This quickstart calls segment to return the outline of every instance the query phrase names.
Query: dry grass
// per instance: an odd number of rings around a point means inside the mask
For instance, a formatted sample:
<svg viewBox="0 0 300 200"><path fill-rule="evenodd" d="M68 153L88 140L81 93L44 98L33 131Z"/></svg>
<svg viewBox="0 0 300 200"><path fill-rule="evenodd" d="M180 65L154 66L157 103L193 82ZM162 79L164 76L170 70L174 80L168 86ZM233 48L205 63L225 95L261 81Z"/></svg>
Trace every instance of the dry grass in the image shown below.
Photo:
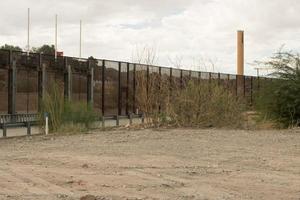
<svg viewBox="0 0 300 200"><path fill-rule="evenodd" d="M189 81L182 87L174 81L170 84L170 80L166 79L161 79L157 76L152 75L147 79L145 74L140 73L137 77L137 99L139 107L145 114L147 126L154 126L156 127L168 125L184 127L224 127L235 128L242 127L243 121L243 117L242 115L245 110L245 105L243 101L222 87L216 84L212 84L203 82L200 84L194 81ZM169 89L171 85L172 90Z"/></svg>

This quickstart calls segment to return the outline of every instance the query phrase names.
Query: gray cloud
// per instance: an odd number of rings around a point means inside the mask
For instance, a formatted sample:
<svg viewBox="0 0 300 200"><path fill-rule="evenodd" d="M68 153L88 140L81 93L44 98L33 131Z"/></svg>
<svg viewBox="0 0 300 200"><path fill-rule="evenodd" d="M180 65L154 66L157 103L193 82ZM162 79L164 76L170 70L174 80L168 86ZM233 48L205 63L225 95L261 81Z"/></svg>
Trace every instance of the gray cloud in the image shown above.
<svg viewBox="0 0 300 200"><path fill-rule="evenodd" d="M83 19L84 25L83 53L86 57L90 55L101 58L117 59L130 61L136 46L149 45L156 46L159 57L157 64L169 65L169 58L182 57L185 66L191 66L198 62L201 58L212 59L215 63L217 71L235 73L236 29L245 29L246 63L262 59L270 55L283 44L290 49L299 50L299 37L300 29L299 16L300 4L298 0L196 0L111 0L107 1L101 0L88 0L84 1L74 0L26 0L22 1L12 0L1 2L0 13L0 22L1 26L0 37L0 44L8 43L25 47L26 41L26 33L27 7L31 8L32 23L31 40L31 46L38 46L45 43L54 43L54 16L56 12L59 16L59 49L63 50L66 55L78 56L79 19ZM253 66L247 65L246 73L254 74Z"/></svg>

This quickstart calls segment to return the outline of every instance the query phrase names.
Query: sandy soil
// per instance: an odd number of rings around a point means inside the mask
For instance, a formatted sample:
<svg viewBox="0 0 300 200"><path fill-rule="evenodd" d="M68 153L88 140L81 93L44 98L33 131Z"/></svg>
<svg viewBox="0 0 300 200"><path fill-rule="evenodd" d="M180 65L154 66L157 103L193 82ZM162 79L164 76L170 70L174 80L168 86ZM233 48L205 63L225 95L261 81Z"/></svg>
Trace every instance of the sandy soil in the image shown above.
<svg viewBox="0 0 300 200"><path fill-rule="evenodd" d="M38 199L42 200L79 199L87 194L94 195L84 199L214 199L300 199L300 131L295 130L287 131L239 131L217 130L194 130L181 129L177 130L146 130L132 131L120 130L81 135L48 137L42 136L37 136L29 138L0 139L0 199Z"/></svg>

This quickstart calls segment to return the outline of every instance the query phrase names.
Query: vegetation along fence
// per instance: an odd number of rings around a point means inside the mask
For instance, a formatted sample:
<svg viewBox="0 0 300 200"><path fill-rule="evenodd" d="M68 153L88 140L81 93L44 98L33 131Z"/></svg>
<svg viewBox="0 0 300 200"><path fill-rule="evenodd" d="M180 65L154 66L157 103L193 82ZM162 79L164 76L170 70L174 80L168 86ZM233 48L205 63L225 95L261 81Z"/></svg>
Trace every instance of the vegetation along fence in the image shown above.
<svg viewBox="0 0 300 200"><path fill-rule="evenodd" d="M238 97L244 97L250 105L253 100L253 94L260 89L264 82L265 78L258 77L195 71L190 71L172 68L153 66L135 63L120 62L108 60L93 59L85 59L70 57L57 57L57 59L52 55L48 55L4 50L0 50L0 114L13 114L36 113L38 112L42 97L53 83L57 83L63 87L65 99L76 101L83 101L91 103L96 111L105 116L126 115L139 112L137 103L136 80L137 73L143 72L147 78L153 75L164 77L182 84L189 79L197 80L199 84L205 82L210 83L214 83L222 85Z"/></svg>

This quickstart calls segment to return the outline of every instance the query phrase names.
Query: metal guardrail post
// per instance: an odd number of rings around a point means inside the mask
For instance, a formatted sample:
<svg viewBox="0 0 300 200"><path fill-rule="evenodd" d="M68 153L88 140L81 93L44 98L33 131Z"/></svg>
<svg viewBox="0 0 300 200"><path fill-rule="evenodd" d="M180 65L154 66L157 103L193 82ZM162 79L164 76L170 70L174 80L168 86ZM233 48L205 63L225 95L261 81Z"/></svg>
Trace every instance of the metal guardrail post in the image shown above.
<svg viewBox="0 0 300 200"><path fill-rule="evenodd" d="M142 124L146 123L145 122L145 116L143 112L141 118Z"/></svg>
<svg viewBox="0 0 300 200"><path fill-rule="evenodd" d="M105 119L102 115L102 128L105 128Z"/></svg>
<svg viewBox="0 0 300 200"><path fill-rule="evenodd" d="M2 126L3 132L3 137L6 138L7 136L7 128L5 123L4 122Z"/></svg>
<svg viewBox="0 0 300 200"><path fill-rule="evenodd" d="M120 124L120 120L119 115L116 115L116 126L119 126Z"/></svg>
<svg viewBox="0 0 300 200"><path fill-rule="evenodd" d="M30 122L28 122L26 123L27 127L27 134L28 136L31 135L31 127Z"/></svg>
<svg viewBox="0 0 300 200"><path fill-rule="evenodd" d="M129 124L132 125L133 121L133 117L131 112L129 115Z"/></svg>

